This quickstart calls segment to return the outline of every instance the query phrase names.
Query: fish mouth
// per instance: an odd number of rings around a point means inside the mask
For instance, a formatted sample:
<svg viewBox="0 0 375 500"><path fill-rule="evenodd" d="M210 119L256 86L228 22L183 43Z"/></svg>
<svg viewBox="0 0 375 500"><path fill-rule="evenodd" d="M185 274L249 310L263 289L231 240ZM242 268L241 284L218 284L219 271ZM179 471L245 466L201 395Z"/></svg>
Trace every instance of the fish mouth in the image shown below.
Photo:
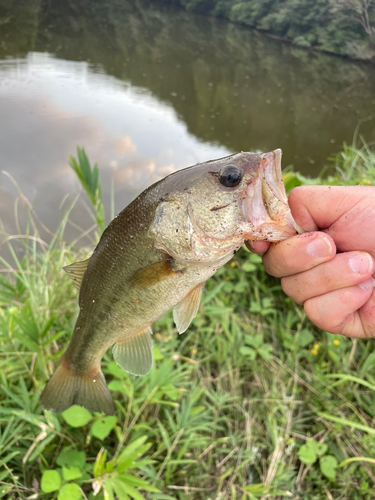
<svg viewBox="0 0 375 500"><path fill-rule="evenodd" d="M289 207L281 170L281 159L282 153L281 149L276 149L275 151L261 155L257 172L248 185L241 204L244 218L250 223L250 231L246 233L245 238L253 240L278 241L282 240L294 235L303 233L304 231L294 220Z"/></svg>

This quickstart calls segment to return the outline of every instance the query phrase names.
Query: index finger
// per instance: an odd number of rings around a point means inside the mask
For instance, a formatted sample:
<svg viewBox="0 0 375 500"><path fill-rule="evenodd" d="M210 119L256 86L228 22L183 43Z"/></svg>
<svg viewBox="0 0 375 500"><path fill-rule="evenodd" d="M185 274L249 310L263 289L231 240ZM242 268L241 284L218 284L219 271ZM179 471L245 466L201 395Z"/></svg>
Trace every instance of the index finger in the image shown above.
<svg viewBox="0 0 375 500"><path fill-rule="evenodd" d="M324 262L332 259L336 253L336 247L332 238L327 234L320 232L311 232L295 236L271 245L268 251L263 257L263 262L266 272L271 275L277 277L284 277L293 275L310 269Z"/></svg>
<svg viewBox="0 0 375 500"><path fill-rule="evenodd" d="M375 211L375 187L371 186L301 186L293 189L290 194L288 200L295 221L306 230L311 231L322 229L334 239L338 251L364 250L374 255L374 246L375 240L373 230L373 218Z"/></svg>

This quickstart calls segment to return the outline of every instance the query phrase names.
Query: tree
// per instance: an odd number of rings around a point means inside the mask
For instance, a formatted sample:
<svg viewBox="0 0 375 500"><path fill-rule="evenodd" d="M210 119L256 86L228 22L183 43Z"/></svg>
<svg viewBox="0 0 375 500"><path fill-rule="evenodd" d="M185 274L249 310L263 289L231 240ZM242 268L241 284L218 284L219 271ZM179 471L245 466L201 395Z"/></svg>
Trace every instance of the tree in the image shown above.
<svg viewBox="0 0 375 500"><path fill-rule="evenodd" d="M337 13L342 16L347 18L354 19L361 25L365 32L369 37L371 42L374 43L375 39L375 0L331 0L332 12Z"/></svg>

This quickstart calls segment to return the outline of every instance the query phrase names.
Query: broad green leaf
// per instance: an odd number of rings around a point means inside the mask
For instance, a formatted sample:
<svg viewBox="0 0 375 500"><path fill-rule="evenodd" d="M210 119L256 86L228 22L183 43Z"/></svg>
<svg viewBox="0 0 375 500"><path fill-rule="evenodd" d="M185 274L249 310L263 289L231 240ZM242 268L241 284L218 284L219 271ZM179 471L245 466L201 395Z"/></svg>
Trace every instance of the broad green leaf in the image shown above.
<svg viewBox="0 0 375 500"><path fill-rule="evenodd" d="M317 443L317 445L315 449L316 450L316 454L320 457L324 455L326 452L328 448L328 446L326 444L322 443Z"/></svg>
<svg viewBox="0 0 375 500"><path fill-rule="evenodd" d="M320 468L322 473L329 479L334 480L336 476L336 469L338 465L338 463L335 457L328 455L321 458L320 459Z"/></svg>
<svg viewBox="0 0 375 500"><path fill-rule="evenodd" d="M245 343L250 346L256 349L260 347L263 343L263 335L261 334L256 334L255 336L247 335L246 336Z"/></svg>
<svg viewBox="0 0 375 500"><path fill-rule="evenodd" d="M60 488L61 482L61 478L58 472L54 470L45 470L42 475L41 486L42 491L46 493L50 493L51 492L56 491Z"/></svg>
<svg viewBox="0 0 375 500"><path fill-rule="evenodd" d="M105 467L107 473L111 474L114 470L114 469L116 462L115 460L111 460L111 461L106 462Z"/></svg>
<svg viewBox="0 0 375 500"><path fill-rule="evenodd" d="M249 257L249 258L252 263L261 264L262 262L262 257L260 255L253 253L251 253Z"/></svg>
<svg viewBox="0 0 375 500"><path fill-rule="evenodd" d="M317 458L316 450L312 447L308 445L309 441L307 444L301 446L298 452L298 455L301 461L306 464L311 464L315 462Z"/></svg>
<svg viewBox="0 0 375 500"><path fill-rule="evenodd" d="M0 488L0 498L3 498L7 493L13 489L13 485L11 484L7 485L2 485ZM6 497L9 498L11 497Z"/></svg>
<svg viewBox="0 0 375 500"><path fill-rule="evenodd" d="M83 469L86 461L86 457L85 452L73 450L69 448L64 448L59 454L56 461L57 464L62 467L62 466L77 467Z"/></svg>
<svg viewBox="0 0 375 500"><path fill-rule="evenodd" d="M115 363L114 361L109 364L108 371L117 378L122 379L128 379L129 376L127 372L126 372L118 366L116 362Z"/></svg>
<svg viewBox="0 0 375 500"><path fill-rule="evenodd" d="M108 416L106 417L102 417L94 421L91 427L90 431L92 435L102 440L106 438L110 433L115 426L117 421L117 416Z"/></svg>
<svg viewBox="0 0 375 500"><path fill-rule="evenodd" d="M305 347L309 344L314 340L314 336L311 334L309 330L305 329L303 330L297 334L296 339L296 344L300 347Z"/></svg>
<svg viewBox="0 0 375 500"><path fill-rule="evenodd" d="M82 473L79 467L74 466L70 467L67 467L63 466L62 470L63 478L67 481L75 480L76 479L81 477L82 475Z"/></svg>
<svg viewBox="0 0 375 500"><path fill-rule="evenodd" d="M262 308L259 303L253 302L250 305L250 312L253 313L258 313L262 311Z"/></svg>
<svg viewBox="0 0 375 500"><path fill-rule="evenodd" d="M159 348L155 346L153 346L153 359L156 361L164 359L164 357Z"/></svg>
<svg viewBox="0 0 375 500"><path fill-rule="evenodd" d="M64 420L72 427L76 428L81 427L89 423L92 418L91 413L86 409L82 407L77 405L73 405L62 413Z"/></svg>
<svg viewBox="0 0 375 500"><path fill-rule="evenodd" d="M128 393L128 389L126 385L122 381L118 380L113 380L109 382L108 387L110 390L111 391L116 391L121 392L126 394Z"/></svg>
<svg viewBox="0 0 375 500"><path fill-rule="evenodd" d="M60 491L59 490L58 500L78 500L82 498L82 495L78 485L73 483L69 483L71 484L66 484L62 487Z"/></svg>
<svg viewBox="0 0 375 500"><path fill-rule="evenodd" d="M264 344L264 345L260 347L257 351L257 352L263 359L267 360L272 359L272 355L271 353L272 349L272 345L268 344Z"/></svg>
<svg viewBox="0 0 375 500"><path fill-rule="evenodd" d="M256 351L250 347L242 346L239 350L241 354L250 358L250 360L255 360L256 356Z"/></svg>
<svg viewBox="0 0 375 500"><path fill-rule="evenodd" d="M295 187L300 186L302 183L300 179L298 177L296 173L292 172L288 172L284 174L283 173L283 178L286 192L288 192Z"/></svg>
<svg viewBox="0 0 375 500"><path fill-rule="evenodd" d="M242 269L246 272L251 272L256 271L257 268L256 267L254 264L248 261L242 265Z"/></svg>

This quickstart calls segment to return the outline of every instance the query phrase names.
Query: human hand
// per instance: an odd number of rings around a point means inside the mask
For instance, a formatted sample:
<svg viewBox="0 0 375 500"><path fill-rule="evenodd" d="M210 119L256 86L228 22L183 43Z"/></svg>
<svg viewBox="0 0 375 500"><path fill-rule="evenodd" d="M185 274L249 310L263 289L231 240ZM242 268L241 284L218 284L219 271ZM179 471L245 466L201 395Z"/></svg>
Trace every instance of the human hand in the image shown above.
<svg viewBox="0 0 375 500"><path fill-rule="evenodd" d="M375 298L373 274L375 267L375 187L351 187L306 186L296 188L290 193L289 204L296 222L309 232L275 244L263 242L253 242L248 245L251 250L260 253L266 252L262 258L266 271L273 276L281 277L281 284L284 292L299 304L303 304L306 314L315 325L331 333L338 333L352 337L375 337ZM320 228L325 232L316 232Z"/></svg>

